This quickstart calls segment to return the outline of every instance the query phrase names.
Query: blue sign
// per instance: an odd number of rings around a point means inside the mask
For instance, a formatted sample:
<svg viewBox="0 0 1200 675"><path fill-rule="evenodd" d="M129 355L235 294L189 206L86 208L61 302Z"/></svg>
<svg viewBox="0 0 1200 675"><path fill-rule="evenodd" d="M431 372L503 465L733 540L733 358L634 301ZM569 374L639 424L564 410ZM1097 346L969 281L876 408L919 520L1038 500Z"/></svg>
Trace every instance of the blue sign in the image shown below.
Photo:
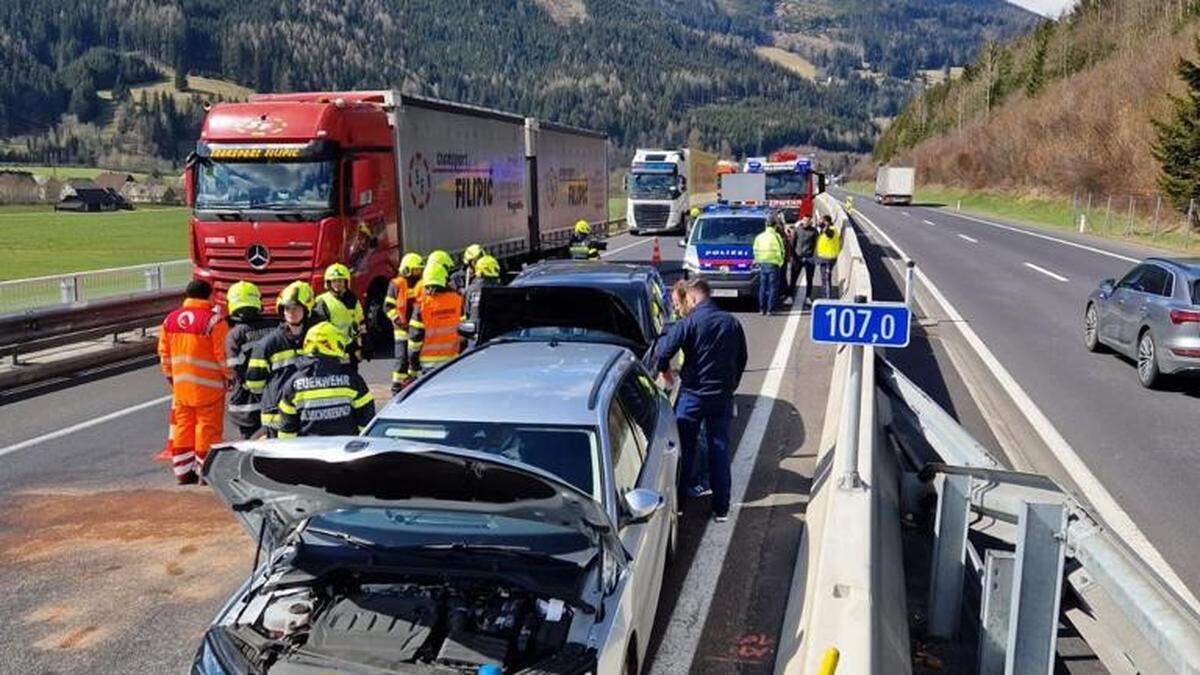
<svg viewBox="0 0 1200 675"><path fill-rule="evenodd" d="M911 314L909 308L902 303L879 302L873 303L860 303L819 300L813 303L811 337L814 342L821 343L863 345L898 348L907 346L910 338Z"/></svg>

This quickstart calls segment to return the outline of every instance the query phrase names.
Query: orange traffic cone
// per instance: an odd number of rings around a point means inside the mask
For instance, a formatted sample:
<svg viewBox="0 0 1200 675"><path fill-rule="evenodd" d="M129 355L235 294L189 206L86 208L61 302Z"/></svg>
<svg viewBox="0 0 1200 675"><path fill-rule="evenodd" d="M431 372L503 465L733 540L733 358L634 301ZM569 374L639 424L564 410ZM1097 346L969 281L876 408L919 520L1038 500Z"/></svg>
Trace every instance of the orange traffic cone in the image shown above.
<svg viewBox="0 0 1200 675"><path fill-rule="evenodd" d="M155 455L154 459L161 461L171 461L173 454L174 412L173 408L169 410L168 423L168 436L166 444L162 451Z"/></svg>
<svg viewBox="0 0 1200 675"><path fill-rule="evenodd" d="M658 266L661 262L660 238L656 236L653 242L653 247L651 257L651 263Z"/></svg>

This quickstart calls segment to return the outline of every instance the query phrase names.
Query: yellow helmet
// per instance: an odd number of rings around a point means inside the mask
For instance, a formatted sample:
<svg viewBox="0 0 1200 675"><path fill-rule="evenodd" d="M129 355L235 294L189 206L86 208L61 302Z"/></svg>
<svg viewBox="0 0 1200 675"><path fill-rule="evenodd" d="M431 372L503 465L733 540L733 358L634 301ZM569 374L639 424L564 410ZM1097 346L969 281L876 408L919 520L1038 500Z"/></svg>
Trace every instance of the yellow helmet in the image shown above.
<svg viewBox="0 0 1200 675"><path fill-rule="evenodd" d="M327 267L324 274L324 279L326 283L336 280L346 280L348 283L351 277L349 269L346 265L339 263L334 263Z"/></svg>
<svg viewBox="0 0 1200 675"><path fill-rule="evenodd" d="M230 314L244 308L251 307L261 311L262 307L261 291L255 284L245 281L239 281L230 286L226 296L227 309Z"/></svg>
<svg viewBox="0 0 1200 675"><path fill-rule="evenodd" d="M424 260L418 253L408 253L403 256L400 262L399 269L399 273L404 276L409 276L419 272L424 266Z"/></svg>
<svg viewBox="0 0 1200 675"><path fill-rule="evenodd" d="M448 271L454 269L454 258L451 258L449 253L444 252L441 248L429 254L429 257L425 259L425 264L436 263L444 267Z"/></svg>
<svg viewBox="0 0 1200 675"><path fill-rule="evenodd" d="M304 307L306 311L311 311L315 302L315 294L311 285L304 281L295 281L285 287L278 297L277 304L279 308L290 306L300 306Z"/></svg>
<svg viewBox="0 0 1200 675"><path fill-rule="evenodd" d="M464 250L462 258L464 264L471 265L485 254L485 252L482 246L478 244L471 244Z"/></svg>
<svg viewBox="0 0 1200 675"><path fill-rule="evenodd" d="M690 211L690 215L693 219L701 217L702 212L699 207L693 207Z"/></svg>
<svg viewBox="0 0 1200 675"><path fill-rule="evenodd" d="M500 277L500 267L497 259L490 255L485 254L476 261L474 267L476 273L481 277L496 278Z"/></svg>
<svg viewBox="0 0 1200 675"><path fill-rule="evenodd" d="M308 330L305 336L303 347L303 351L307 354L319 353L323 355L338 358L346 357L346 348L349 342L347 336L335 327L331 322L320 322Z"/></svg>
<svg viewBox="0 0 1200 675"><path fill-rule="evenodd" d="M580 235L591 235L591 229L589 223L585 220L581 219L575 223L574 228L575 234Z"/></svg>
<svg viewBox="0 0 1200 675"><path fill-rule="evenodd" d="M446 288L448 281L448 273L446 267L432 260L431 254L431 260L427 262L422 275L422 281L426 287L435 287Z"/></svg>

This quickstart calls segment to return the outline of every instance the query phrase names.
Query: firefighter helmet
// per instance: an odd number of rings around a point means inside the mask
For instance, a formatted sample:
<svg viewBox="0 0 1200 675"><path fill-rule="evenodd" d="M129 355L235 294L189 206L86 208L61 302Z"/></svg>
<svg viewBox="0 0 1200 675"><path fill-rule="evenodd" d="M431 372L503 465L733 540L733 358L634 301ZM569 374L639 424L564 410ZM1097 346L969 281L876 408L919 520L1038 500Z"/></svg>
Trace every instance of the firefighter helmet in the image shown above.
<svg viewBox="0 0 1200 675"><path fill-rule="evenodd" d="M334 263L327 267L324 274L324 279L326 283L336 280L346 280L348 283L351 277L349 269L346 265L339 263Z"/></svg>
<svg viewBox="0 0 1200 675"><path fill-rule="evenodd" d="M307 354L313 354L317 353L334 358L344 358L349 341L348 337L331 323L327 322L320 322L308 330L304 338L303 351Z"/></svg>
<svg viewBox="0 0 1200 675"><path fill-rule="evenodd" d="M245 281L239 281L230 286L226 296L227 308L230 314L244 308L250 307L261 311L262 307L261 292L255 284Z"/></svg>
<svg viewBox="0 0 1200 675"><path fill-rule="evenodd" d="M586 236L591 234L591 229L589 223L585 220L578 220L574 226L574 231L576 235L581 235Z"/></svg>
<svg viewBox="0 0 1200 675"><path fill-rule="evenodd" d="M290 284L280 293L277 304L282 308L290 306L301 306L307 311L311 311L314 305L315 299L315 294L311 285L304 281L295 281Z"/></svg>
<svg viewBox="0 0 1200 675"><path fill-rule="evenodd" d="M476 261L474 267L476 273L481 277L496 278L500 277L500 267L497 259L490 255L485 254Z"/></svg>
<svg viewBox="0 0 1200 675"><path fill-rule="evenodd" d="M690 215L693 220L700 217L702 213L701 209L698 207L692 207L690 211Z"/></svg>
<svg viewBox="0 0 1200 675"><path fill-rule="evenodd" d="M471 244L464 250L462 258L464 264L471 265L485 254L483 247L478 244Z"/></svg>
<svg viewBox="0 0 1200 675"><path fill-rule="evenodd" d="M450 255L443 250L439 249L431 252L426 260L427 264L432 263L436 263L442 267L447 271L451 270L455 264Z"/></svg>
<svg viewBox="0 0 1200 675"><path fill-rule="evenodd" d="M399 267L399 273L403 276L409 276L420 272L424 265L424 261L420 255L416 253L407 253L401 259Z"/></svg>
<svg viewBox="0 0 1200 675"><path fill-rule="evenodd" d="M448 273L446 268L442 265L431 259L425 267L422 276L422 281L427 288L433 287L446 288L448 281Z"/></svg>

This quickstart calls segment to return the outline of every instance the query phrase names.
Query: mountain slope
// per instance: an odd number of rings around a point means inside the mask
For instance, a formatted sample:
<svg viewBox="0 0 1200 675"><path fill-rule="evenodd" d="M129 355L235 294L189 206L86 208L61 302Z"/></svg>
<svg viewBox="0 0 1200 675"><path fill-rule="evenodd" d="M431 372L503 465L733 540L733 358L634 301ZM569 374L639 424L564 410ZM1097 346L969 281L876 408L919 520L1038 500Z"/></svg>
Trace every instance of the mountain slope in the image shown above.
<svg viewBox="0 0 1200 675"><path fill-rule="evenodd" d="M68 81L60 76L94 47L115 48L114 53L170 65L179 71L225 79L259 91L398 87L410 92L511 110L606 131L618 147L693 142L742 153L794 143L855 152L869 149L877 132L873 119L894 115L913 85L847 73L823 85L760 58L753 52L787 27L779 10L795 0L366 0L347 4L341 0L174 0L8 0L0 5L0 52L23 68L0 76L0 136L41 133L64 112L78 113L83 122L106 113L88 89L102 87L98 73ZM179 132L174 149L159 150L177 157L195 120L195 112L173 111L184 118L162 124ZM922 0L815 0L863 8L860 14ZM1000 5L999 0L938 0L937 5ZM955 35L948 40L970 44L977 39Z"/></svg>

